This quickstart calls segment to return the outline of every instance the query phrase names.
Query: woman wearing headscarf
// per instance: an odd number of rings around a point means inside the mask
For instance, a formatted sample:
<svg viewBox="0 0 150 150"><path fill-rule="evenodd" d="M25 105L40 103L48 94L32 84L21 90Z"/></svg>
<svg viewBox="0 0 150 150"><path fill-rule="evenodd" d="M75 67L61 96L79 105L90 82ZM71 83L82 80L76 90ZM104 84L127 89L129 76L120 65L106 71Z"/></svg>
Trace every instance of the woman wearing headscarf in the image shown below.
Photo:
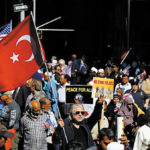
<svg viewBox="0 0 150 150"><path fill-rule="evenodd" d="M132 98L129 95L128 97L124 97L126 98L124 99L120 108L117 114L119 116L123 117L124 119L124 125L125 129L124 130L127 136L130 141L131 148L133 145L135 137L136 129L139 125L139 120L143 119L142 118L142 115L144 115L143 113L139 113L139 107L138 109L134 102Z"/></svg>
<svg viewBox="0 0 150 150"><path fill-rule="evenodd" d="M124 118L124 123L125 127L128 125L133 123L134 122L133 117L134 117L133 110L133 99L130 97L126 97L122 103L122 104L117 114L118 115Z"/></svg>

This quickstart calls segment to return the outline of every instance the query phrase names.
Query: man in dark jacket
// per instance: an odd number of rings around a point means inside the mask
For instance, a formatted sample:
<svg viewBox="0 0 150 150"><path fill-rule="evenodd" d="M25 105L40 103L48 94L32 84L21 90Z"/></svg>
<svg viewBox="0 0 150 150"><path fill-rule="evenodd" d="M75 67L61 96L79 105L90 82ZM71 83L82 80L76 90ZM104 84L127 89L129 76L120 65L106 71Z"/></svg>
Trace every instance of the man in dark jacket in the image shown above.
<svg viewBox="0 0 150 150"><path fill-rule="evenodd" d="M127 91L126 93L129 93L130 92L135 102L138 106L139 108L145 111L146 111L146 109L148 106L150 98L143 90L139 88L139 81L137 79L133 79L135 80L130 81L132 85L132 89Z"/></svg>
<svg viewBox="0 0 150 150"><path fill-rule="evenodd" d="M65 119L63 122L63 120L59 120L59 125L54 135L54 139L55 139L57 143L59 141L57 140L62 141L61 146L62 144L61 148L62 150L66 150L66 146L70 141L75 140L82 143L85 147L86 148L88 148L94 146L94 144L91 133L91 130L98 120L100 119L102 106L103 103L105 98L101 96L96 103L95 108L92 114L89 118L85 118L85 112L84 108L82 104L74 104L71 106L70 113L70 117Z"/></svg>

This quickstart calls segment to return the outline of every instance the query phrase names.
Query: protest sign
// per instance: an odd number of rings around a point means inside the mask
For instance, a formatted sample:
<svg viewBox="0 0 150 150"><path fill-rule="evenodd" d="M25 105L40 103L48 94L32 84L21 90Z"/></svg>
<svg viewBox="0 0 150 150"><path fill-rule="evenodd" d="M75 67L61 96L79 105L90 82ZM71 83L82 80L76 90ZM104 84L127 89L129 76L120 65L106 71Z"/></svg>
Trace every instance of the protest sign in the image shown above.
<svg viewBox="0 0 150 150"><path fill-rule="evenodd" d="M78 85L80 86L76 85L75 86L73 85L69 85L71 86L66 86L66 103L73 103L88 104L93 104L93 99L91 98L92 86L88 86Z"/></svg>
<svg viewBox="0 0 150 150"><path fill-rule="evenodd" d="M114 84L114 80L112 79L104 78L94 77L93 80L92 96L92 98L96 98L100 97L101 94L106 96L106 99L112 99L113 97Z"/></svg>

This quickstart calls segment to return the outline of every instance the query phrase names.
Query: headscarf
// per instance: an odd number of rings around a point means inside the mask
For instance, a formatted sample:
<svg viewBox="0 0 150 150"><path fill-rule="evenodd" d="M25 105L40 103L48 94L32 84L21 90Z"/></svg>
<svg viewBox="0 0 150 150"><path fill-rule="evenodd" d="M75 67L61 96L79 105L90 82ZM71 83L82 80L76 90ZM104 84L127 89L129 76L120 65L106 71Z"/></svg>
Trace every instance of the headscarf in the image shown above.
<svg viewBox="0 0 150 150"><path fill-rule="evenodd" d="M129 110L128 106L126 105L131 104L133 104L133 99L132 98L128 96L129 97L126 97L122 103L122 104L117 114L120 116L122 116L124 119L124 123L125 127L128 125L133 123L133 109Z"/></svg>

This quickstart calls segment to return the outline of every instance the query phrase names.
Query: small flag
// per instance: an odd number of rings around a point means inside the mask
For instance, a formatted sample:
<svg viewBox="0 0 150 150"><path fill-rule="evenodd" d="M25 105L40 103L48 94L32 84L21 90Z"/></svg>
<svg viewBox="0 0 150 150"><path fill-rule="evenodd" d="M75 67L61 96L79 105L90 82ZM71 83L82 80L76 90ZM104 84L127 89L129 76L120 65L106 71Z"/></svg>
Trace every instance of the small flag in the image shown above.
<svg viewBox="0 0 150 150"><path fill-rule="evenodd" d="M121 57L121 61L122 60L120 64L122 64L128 55L132 48L129 49L129 50L124 53Z"/></svg>
<svg viewBox="0 0 150 150"><path fill-rule="evenodd" d="M12 21L9 22L11 23L6 24L1 27L0 28L0 41L8 35L12 30Z"/></svg>
<svg viewBox="0 0 150 150"><path fill-rule="evenodd" d="M52 123L50 119L48 117L45 122L44 123L44 124L46 128L47 129L52 126Z"/></svg>
<svg viewBox="0 0 150 150"><path fill-rule="evenodd" d="M122 59L126 56L127 52L126 52L121 56L121 60Z"/></svg>
<svg viewBox="0 0 150 150"><path fill-rule="evenodd" d="M143 80L146 76L147 75L145 69L142 73L137 76L137 77L140 81L144 81Z"/></svg>
<svg viewBox="0 0 150 150"><path fill-rule="evenodd" d="M122 71L123 73L124 74L130 75L129 74L129 69L132 67L129 65Z"/></svg>

